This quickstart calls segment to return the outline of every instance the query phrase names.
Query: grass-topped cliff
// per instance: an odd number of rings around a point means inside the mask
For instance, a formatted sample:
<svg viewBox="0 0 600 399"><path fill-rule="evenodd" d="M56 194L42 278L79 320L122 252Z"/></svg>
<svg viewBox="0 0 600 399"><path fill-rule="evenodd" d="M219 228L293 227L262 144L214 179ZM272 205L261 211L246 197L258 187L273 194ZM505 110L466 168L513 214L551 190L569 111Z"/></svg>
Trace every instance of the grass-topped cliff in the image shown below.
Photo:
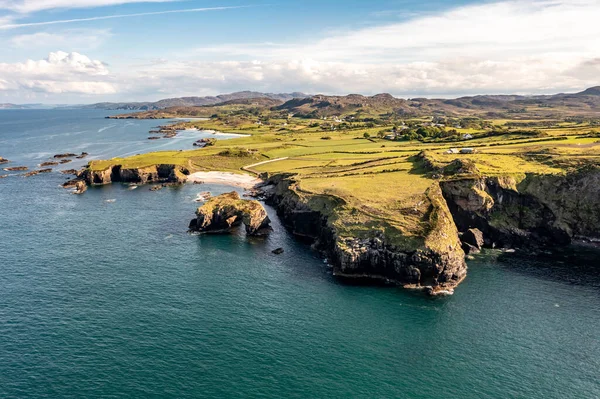
<svg viewBox="0 0 600 399"><path fill-rule="evenodd" d="M564 176L581 167L600 164L600 116L558 113L548 118L539 116L538 112L514 114L513 118L496 119L455 113L409 116L400 109L394 113L393 107L405 101L383 96L376 99L384 108L346 105L364 99L360 96L342 101L338 98L309 98L274 107L249 101L210 107L208 120L185 122L185 127L247 134L242 138L217 142L214 146L195 150L157 152L125 158L90 162L90 171L104 171L118 165L123 169L145 168L154 165L175 165L188 171L227 171L271 176L286 175L293 179L294 195L311 210L325 217L328 228L333 229L338 246L350 245L343 239L382 240L385 247L413 256L414 251L432 251L435 255L460 250L455 225L448 225L449 215L439 184L456 179L509 178L515 188L530 175ZM328 109L327 116L305 111L312 109ZM496 195L481 189L481 198ZM544 185L530 183L530 191ZM331 111L336 104L339 112L332 116Z"/></svg>

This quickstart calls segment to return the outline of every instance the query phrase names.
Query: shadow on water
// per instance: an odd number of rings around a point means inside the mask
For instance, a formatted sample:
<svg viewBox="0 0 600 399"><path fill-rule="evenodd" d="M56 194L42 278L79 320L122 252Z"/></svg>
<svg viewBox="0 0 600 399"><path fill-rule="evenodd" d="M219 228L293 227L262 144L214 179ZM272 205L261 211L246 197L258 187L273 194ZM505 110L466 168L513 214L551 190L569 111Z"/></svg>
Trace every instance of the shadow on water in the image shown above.
<svg viewBox="0 0 600 399"><path fill-rule="evenodd" d="M573 245L562 249L549 252L532 255L517 252L513 253L504 253L498 256L498 261L507 267L508 270L519 273L531 275L540 278L557 281L570 284L600 288L600 248L591 247L580 245Z"/></svg>

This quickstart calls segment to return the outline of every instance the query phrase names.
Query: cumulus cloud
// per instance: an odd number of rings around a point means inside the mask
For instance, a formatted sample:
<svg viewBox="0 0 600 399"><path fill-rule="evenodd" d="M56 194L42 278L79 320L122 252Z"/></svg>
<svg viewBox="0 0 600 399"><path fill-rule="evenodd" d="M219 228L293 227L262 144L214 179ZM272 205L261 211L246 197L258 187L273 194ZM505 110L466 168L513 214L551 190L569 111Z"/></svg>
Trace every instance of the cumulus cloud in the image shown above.
<svg viewBox="0 0 600 399"><path fill-rule="evenodd" d="M93 60L84 55L75 52L69 53L59 51L51 53L45 60L30 60L20 63L0 63L0 75L2 79L0 90L17 92L28 91L57 94L62 93L93 94L113 94L117 92L116 86L110 82L109 72L105 64L97 60Z"/></svg>

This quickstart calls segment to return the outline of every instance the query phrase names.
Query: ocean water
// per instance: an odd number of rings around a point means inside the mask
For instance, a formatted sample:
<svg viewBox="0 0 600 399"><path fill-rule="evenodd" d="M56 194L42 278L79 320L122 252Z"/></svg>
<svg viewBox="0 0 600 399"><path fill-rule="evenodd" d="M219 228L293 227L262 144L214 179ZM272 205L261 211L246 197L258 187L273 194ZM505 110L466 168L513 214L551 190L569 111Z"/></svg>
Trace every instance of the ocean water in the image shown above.
<svg viewBox="0 0 600 399"><path fill-rule="evenodd" d="M243 233L221 236L191 236L185 231L197 205L193 200L199 191L228 192L230 187L193 185L150 192L145 186L132 191L119 184L89 190L80 197L58 187L66 177L53 173L26 178L13 176L0 180L0 397L60 397L359 398L600 398L600 280L596 256L575 264L568 255L563 261L505 260L485 256L469 264L469 276L452 297L433 299L402 289L345 285L335 280L323 260L283 229L273 214L274 232L267 239L247 239ZM157 121L105 120L106 111L0 111L0 155L14 161L11 165L35 166L57 152L89 152L91 157L104 158L160 149L186 149L203 133L187 132L173 140L148 141L147 132ZM272 255L271 249L285 247L284 255Z"/></svg>

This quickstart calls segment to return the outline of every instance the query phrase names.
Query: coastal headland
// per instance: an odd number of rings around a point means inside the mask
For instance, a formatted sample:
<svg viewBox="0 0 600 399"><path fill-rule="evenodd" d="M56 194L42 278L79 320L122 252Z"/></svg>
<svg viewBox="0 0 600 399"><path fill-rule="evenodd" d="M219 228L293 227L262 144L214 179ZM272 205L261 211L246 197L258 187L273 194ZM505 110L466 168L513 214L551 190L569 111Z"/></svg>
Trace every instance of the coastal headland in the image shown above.
<svg viewBox="0 0 600 399"><path fill-rule="evenodd" d="M296 235L314 241L313 247L325 253L333 267L333 273L341 279L356 279L392 283L438 295L451 294L468 273L465 258L489 247L535 253L578 242L597 243L600 236L600 96L580 93L579 97L561 100L588 103L587 108L562 106L551 98L534 101L503 100L463 104L453 100L440 107L426 99L420 107L388 95L335 97L317 96L262 106L260 101L160 110L156 117L204 117L208 120L178 121L178 128L244 134L241 138L213 142L211 146L185 151L166 151L93 162L77 178L90 186L119 182L138 184L152 183L219 182L245 187L274 206L286 226ZM153 118L153 111L122 116L128 118Z"/></svg>

